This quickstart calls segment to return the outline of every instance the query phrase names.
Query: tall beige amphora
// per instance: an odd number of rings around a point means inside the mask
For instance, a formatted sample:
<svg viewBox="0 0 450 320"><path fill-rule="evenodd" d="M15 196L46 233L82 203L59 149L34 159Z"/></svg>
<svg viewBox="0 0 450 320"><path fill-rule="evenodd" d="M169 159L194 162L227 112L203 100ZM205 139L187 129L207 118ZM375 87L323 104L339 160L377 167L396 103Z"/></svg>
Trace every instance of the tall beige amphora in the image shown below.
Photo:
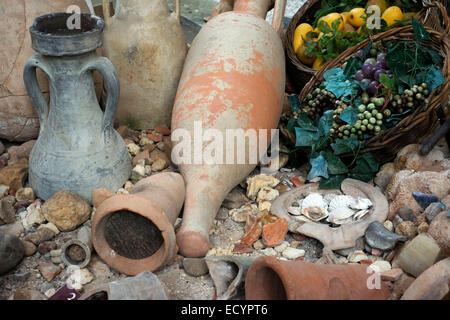
<svg viewBox="0 0 450 320"><path fill-rule="evenodd" d="M121 124L125 124L134 129L144 129L153 128L158 125L170 126L172 109L187 50L186 40L179 21L180 13L180 5L179 0L176 1L176 9L174 13L170 13L166 0L117 0L115 15L109 18L109 0L103 0L103 9L106 26L104 32L104 55L111 60L119 75L121 90L116 117Z"/></svg>

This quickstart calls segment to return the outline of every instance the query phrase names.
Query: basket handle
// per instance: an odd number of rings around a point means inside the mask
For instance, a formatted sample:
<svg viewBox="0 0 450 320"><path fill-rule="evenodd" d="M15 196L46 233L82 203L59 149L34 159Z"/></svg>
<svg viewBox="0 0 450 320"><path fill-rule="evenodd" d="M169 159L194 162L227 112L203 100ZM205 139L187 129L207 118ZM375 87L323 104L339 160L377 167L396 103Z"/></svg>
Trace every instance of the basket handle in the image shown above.
<svg viewBox="0 0 450 320"><path fill-rule="evenodd" d="M449 34L450 30L450 23L446 8L444 6L441 2L435 1L434 2L424 3L424 7L420 10L418 14L420 18L424 17L423 18L421 22L425 23L428 18L430 12L429 8L437 8L440 12L443 20L444 32L442 32L439 38L441 40Z"/></svg>

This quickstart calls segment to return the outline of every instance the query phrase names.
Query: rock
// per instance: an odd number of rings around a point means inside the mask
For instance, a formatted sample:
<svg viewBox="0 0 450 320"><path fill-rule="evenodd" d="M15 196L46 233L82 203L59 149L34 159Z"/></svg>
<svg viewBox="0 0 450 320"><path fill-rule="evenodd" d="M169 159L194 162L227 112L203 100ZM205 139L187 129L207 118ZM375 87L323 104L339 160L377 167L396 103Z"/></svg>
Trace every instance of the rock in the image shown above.
<svg viewBox="0 0 450 320"><path fill-rule="evenodd" d="M35 254L37 250L37 247L31 242L30 241L22 240L22 244L24 245L24 255L27 256L31 256Z"/></svg>
<svg viewBox="0 0 450 320"><path fill-rule="evenodd" d="M43 255L44 255L52 250L54 250L57 248L57 244L53 241L47 241L39 244L38 248L38 252Z"/></svg>
<svg viewBox="0 0 450 320"><path fill-rule="evenodd" d="M262 242L261 240L257 240L257 241L253 243L253 248L256 250L260 250L264 248L265 248L265 246Z"/></svg>
<svg viewBox="0 0 450 320"><path fill-rule="evenodd" d="M9 193L9 191L10 187L2 184L0 184L0 199L8 195Z"/></svg>
<svg viewBox="0 0 450 320"><path fill-rule="evenodd" d="M436 171L436 172L445 170L450 169L450 160L446 159L443 151L436 148L433 148L427 155L423 156L420 154L421 144L412 144L406 146L399 151L395 160L395 167L396 171L405 169L409 170L420 171Z"/></svg>
<svg viewBox="0 0 450 320"><path fill-rule="evenodd" d="M24 158L28 159L31 152L36 142L36 140L31 140L24 143L18 147L10 151L9 154L10 159L19 159Z"/></svg>
<svg viewBox="0 0 450 320"><path fill-rule="evenodd" d="M15 190L22 188L26 179L28 175L28 163L27 159L20 159L17 163L11 164L1 169L0 170L0 183L9 187Z"/></svg>
<svg viewBox="0 0 450 320"><path fill-rule="evenodd" d="M127 146L128 151L132 156L136 156L140 151L140 147L134 143L129 143L125 146Z"/></svg>
<svg viewBox="0 0 450 320"><path fill-rule="evenodd" d="M404 221L398 225L395 230L395 233L406 236L407 238L411 240L412 239L416 236L417 232L416 228L413 222L409 221Z"/></svg>
<svg viewBox="0 0 450 320"><path fill-rule="evenodd" d="M42 216L41 208L36 206L33 202L32 204L27 207L27 210L19 214L22 220L21 220L24 227L27 230L32 227L38 226L39 225L45 222L45 219L43 215Z"/></svg>
<svg viewBox="0 0 450 320"><path fill-rule="evenodd" d="M374 180L375 184L380 187L381 191L385 191L389 183L392 179L395 174L396 171L392 162L385 164L381 167Z"/></svg>
<svg viewBox="0 0 450 320"><path fill-rule="evenodd" d="M25 236L24 240L29 241L35 244L35 245L39 245L42 242L50 240L56 235L53 231L47 228L41 228L36 231Z"/></svg>
<svg viewBox="0 0 450 320"><path fill-rule="evenodd" d="M61 231L71 231L89 219L91 212L91 207L87 201L75 193L68 191L62 190L53 195L42 207L41 212L48 221L53 223Z"/></svg>
<svg viewBox="0 0 450 320"><path fill-rule="evenodd" d="M407 207L400 207L397 214L401 217L403 221L414 221L416 218L416 216L413 210Z"/></svg>
<svg viewBox="0 0 450 320"><path fill-rule="evenodd" d="M408 239L404 236L399 235L391 232L386 228L378 221L373 221L375 222L370 223L368 227L365 232L365 240L368 245L375 248L382 250L389 250L393 249L398 241L404 242Z"/></svg>
<svg viewBox="0 0 450 320"><path fill-rule="evenodd" d="M13 297L13 300L46 300L46 297L39 292L39 291L32 289L18 288L20 289L15 290Z"/></svg>
<svg viewBox="0 0 450 320"><path fill-rule="evenodd" d="M50 256L53 257L60 257L62 253L62 250L60 249L52 249L50 252Z"/></svg>
<svg viewBox="0 0 450 320"><path fill-rule="evenodd" d="M289 247L289 242L285 241L282 242L282 243L274 247L275 251L279 253L282 253L285 249Z"/></svg>
<svg viewBox="0 0 450 320"><path fill-rule="evenodd" d="M357 251L353 251L347 258L348 262L353 263L357 263L361 261L362 260L367 260L368 258L366 254L361 250L355 250Z"/></svg>
<svg viewBox="0 0 450 320"><path fill-rule="evenodd" d="M184 270L190 275L196 277L209 273L209 270L204 258L184 258L183 263Z"/></svg>
<svg viewBox="0 0 450 320"><path fill-rule="evenodd" d="M156 126L154 130L158 133L162 134L163 135L169 135L171 134L171 130L163 126L159 125L160 126Z"/></svg>
<svg viewBox="0 0 450 320"><path fill-rule="evenodd" d="M412 240L404 245L399 253L394 260L393 264L397 265L406 272L416 277L417 277L424 271L435 263L439 256L440 252L440 247L433 238L433 237L426 233L421 233Z"/></svg>
<svg viewBox="0 0 450 320"><path fill-rule="evenodd" d="M246 222L247 220L247 216L250 215L256 215L258 211L257 205L253 204L247 204L238 209L233 209L228 212L231 216L233 221L238 222Z"/></svg>
<svg viewBox="0 0 450 320"><path fill-rule="evenodd" d="M166 146L165 142L161 141L160 143L159 141L156 145L157 148L162 151L166 151Z"/></svg>
<svg viewBox="0 0 450 320"><path fill-rule="evenodd" d="M236 243L235 245L234 243L233 253L252 253L254 251L253 246L240 243Z"/></svg>
<svg viewBox="0 0 450 320"><path fill-rule="evenodd" d="M45 228L49 229L55 233L55 235L57 235L61 232L58 229L53 223L49 222L45 224L42 224L36 229L39 230L43 228Z"/></svg>
<svg viewBox="0 0 450 320"><path fill-rule="evenodd" d="M146 136L145 136L141 138L139 144L141 147L145 147L149 145L153 145L154 143L153 141Z"/></svg>
<svg viewBox="0 0 450 320"><path fill-rule="evenodd" d="M57 265L63 263L61 256L52 257L54 256L51 257L51 262Z"/></svg>
<svg viewBox="0 0 450 320"><path fill-rule="evenodd" d="M412 193L415 192L420 192L428 194L432 194L440 198L446 196L450 191L450 179L449 181L450 170L439 172L433 172L429 171L421 172L414 172L410 170L403 170L396 173L386 190L386 195L390 201L390 205L388 219L393 220L399 208L405 206L409 207L415 212L421 212L421 207L414 199Z"/></svg>
<svg viewBox="0 0 450 320"><path fill-rule="evenodd" d="M257 218L251 215L248 215L247 218L245 229L245 234L241 240L241 243L244 244L251 245L258 240L262 232L262 228L258 222Z"/></svg>
<svg viewBox="0 0 450 320"><path fill-rule="evenodd" d="M426 224L427 220L425 214L421 213L423 214L419 214L414 222L417 226L418 226L423 223L425 222Z"/></svg>
<svg viewBox="0 0 450 320"><path fill-rule="evenodd" d="M432 194L427 194L420 192L413 192L413 196L417 203L424 209L428 207L431 203L434 203L439 201L439 198L436 196Z"/></svg>
<svg viewBox="0 0 450 320"><path fill-rule="evenodd" d="M381 275L381 280L390 281L394 282L395 281L396 281L401 277L403 273L402 269L398 268L394 268L394 269L385 270Z"/></svg>
<svg viewBox="0 0 450 320"><path fill-rule="evenodd" d="M275 177L263 174L262 174L247 178L246 183L247 181L247 197L252 200L255 200L257 195L258 195L259 190L264 187L275 187L281 182L277 179Z"/></svg>
<svg viewBox="0 0 450 320"><path fill-rule="evenodd" d="M22 224L20 221L16 221L13 223L1 226L0 227L0 232L2 232L19 237L24 231L24 229Z"/></svg>
<svg viewBox="0 0 450 320"><path fill-rule="evenodd" d="M90 271L86 268L81 269L77 267L73 268L69 267L68 272L70 275L66 282L67 284L71 286L76 290L81 290L83 287L83 285L87 284L92 281L94 277Z"/></svg>
<svg viewBox="0 0 450 320"><path fill-rule="evenodd" d="M149 132L151 133L147 133L148 138L152 140L152 141L157 143L162 141L162 136L159 134L155 132Z"/></svg>
<svg viewBox="0 0 450 320"><path fill-rule="evenodd" d="M0 275L5 273L9 271L15 267L23 258L25 251L25 249L20 239L13 235L2 232L0 232Z"/></svg>
<svg viewBox="0 0 450 320"><path fill-rule="evenodd" d="M344 258L340 260L334 253L333 251L325 247L322 251L322 256L314 263L319 264L340 264L345 261L345 263L348 263L348 261L345 257L341 257Z"/></svg>
<svg viewBox="0 0 450 320"><path fill-rule="evenodd" d="M392 287L393 295L393 299L399 299L414 281L415 280L414 278L403 273L398 280L393 283L393 289Z"/></svg>
<svg viewBox="0 0 450 320"><path fill-rule="evenodd" d="M417 231L419 234L428 232L429 227L428 223L424 222L422 222L422 223L418 225L417 230Z"/></svg>
<svg viewBox="0 0 450 320"><path fill-rule="evenodd" d="M245 195L239 188L235 188L229 193L228 193L221 206L226 208L230 210L233 209L237 209L241 207L248 202L249 202L249 200Z"/></svg>
<svg viewBox="0 0 450 320"><path fill-rule="evenodd" d="M263 243L268 247L272 247L277 245L281 243L284 239L288 231L288 224L286 218L278 218L275 222L264 225L262 229L262 235Z"/></svg>
<svg viewBox="0 0 450 320"><path fill-rule="evenodd" d="M266 211L264 210L270 211L272 205L270 201L266 200L263 200L258 202L258 211Z"/></svg>
<svg viewBox="0 0 450 320"><path fill-rule="evenodd" d="M270 187L262 187L259 191L257 195L257 201L267 200L268 201L272 201L276 199L279 195L279 193L277 190Z"/></svg>
<svg viewBox="0 0 450 320"><path fill-rule="evenodd" d="M381 273L391 269L391 265L390 263L386 261L380 260L381 261L376 261L369 266L370 268L376 272Z"/></svg>
<svg viewBox="0 0 450 320"><path fill-rule="evenodd" d="M445 257L450 257L450 218L446 217L446 212L442 212L436 216L431 223L428 229L428 233L434 238L441 249L442 253Z"/></svg>
<svg viewBox="0 0 450 320"><path fill-rule="evenodd" d="M140 152L133 158L132 163L133 167L137 165L140 161L144 161L144 165L150 165L151 163L150 154L149 149L144 149L144 150Z"/></svg>
<svg viewBox="0 0 450 320"><path fill-rule="evenodd" d="M293 247L288 247L282 252L282 256L290 260L294 260L305 255L305 250L301 249L291 248Z"/></svg>
<svg viewBox="0 0 450 320"><path fill-rule="evenodd" d="M145 172L146 174L145 166L141 164L138 164L132 169L131 178L133 181L137 181L145 177L146 176Z"/></svg>
<svg viewBox="0 0 450 320"><path fill-rule="evenodd" d="M434 218L441 212L443 211L443 209L441 205L439 203L435 202L433 203L432 203L425 209L424 213L429 224L430 223L431 223Z"/></svg>
<svg viewBox="0 0 450 320"><path fill-rule="evenodd" d="M34 201L36 197L34 192L32 188L26 187L28 188L22 188L17 190L15 194L17 201L21 201L25 200Z"/></svg>
<svg viewBox="0 0 450 320"><path fill-rule="evenodd" d="M53 280L62 270L59 266L55 266L52 262L44 262L39 264L38 268L43 277L49 282Z"/></svg>
<svg viewBox="0 0 450 320"><path fill-rule="evenodd" d="M277 255L277 252L272 248L267 248L260 250L261 253L266 256L272 256Z"/></svg>
<svg viewBox="0 0 450 320"><path fill-rule="evenodd" d="M0 222L3 222L3 224L8 224L12 223L16 220L14 207L13 206L10 202L4 199L3 198L0 202Z"/></svg>
<svg viewBox="0 0 450 320"><path fill-rule="evenodd" d="M393 220L393 227L396 228L399 224L403 222L403 220L400 216L396 215Z"/></svg>
<svg viewBox="0 0 450 320"><path fill-rule="evenodd" d="M168 167L168 163L163 159L161 158L157 158L152 164L152 170L153 172L160 171Z"/></svg>
<svg viewBox="0 0 450 320"><path fill-rule="evenodd" d="M383 225L388 231L393 232L394 228L393 224L390 220L386 220L383 224Z"/></svg>
<svg viewBox="0 0 450 320"><path fill-rule="evenodd" d="M6 149L2 142L0 140L0 155L2 155L5 151Z"/></svg>

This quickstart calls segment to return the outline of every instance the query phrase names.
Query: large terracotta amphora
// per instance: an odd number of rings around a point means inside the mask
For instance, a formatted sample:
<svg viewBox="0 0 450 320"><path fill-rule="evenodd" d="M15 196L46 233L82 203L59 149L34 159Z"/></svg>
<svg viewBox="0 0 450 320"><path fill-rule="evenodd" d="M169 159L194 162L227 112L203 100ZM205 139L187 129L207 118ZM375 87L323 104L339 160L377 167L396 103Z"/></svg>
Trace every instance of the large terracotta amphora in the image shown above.
<svg viewBox="0 0 450 320"><path fill-rule="evenodd" d="M73 191L90 202L93 189L104 188L114 192L126 182L131 172L131 163L124 141L113 127L114 118L119 94L119 80L114 67L108 59L97 55L96 50L102 43L103 19L87 13L80 14L80 28L71 29L67 28L68 13L53 13L36 18L30 30L33 49L38 52L27 61L24 70L23 78L29 96L39 116L40 124L40 133L38 139L31 152L29 160L29 183L40 198L46 200L61 190ZM93 76L94 69L102 74L108 94L105 113L101 110L95 94ZM48 76L50 84L50 104L48 105L38 85L35 69L41 69Z"/></svg>
<svg viewBox="0 0 450 320"><path fill-rule="evenodd" d="M15 141L24 141L36 138L39 132L39 121L38 116L26 92L22 77L23 68L28 58L34 54L28 29L32 24L35 17L52 12L65 12L72 6L78 6L82 12L89 12L84 0L0 0L0 24L3 29L0 33L0 138ZM47 99L49 90L47 78L44 73L38 70L38 80L42 91ZM101 81L99 77L96 81L98 95L101 90Z"/></svg>
<svg viewBox="0 0 450 320"><path fill-rule="evenodd" d="M125 124L135 129L144 129L153 128L158 125L170 125L171 114L176 92L187 50L186 40L179 21L180 13L180 7L179 0L176 1L176 9L174 13L170 14L166 0L117 0L114 17L109 17L109 4L108 0L103 0L103 7L105 20L104 43L104 55L112 61L118 72L121 82L121 94L118 105L117 118L121 124Z"/></svg>
<svg viewBox="0 0 450 320"><path fill-rule="evenodd" d="M243 180L256 166L255 155L260 153L261 134L267 136L277 126L281 112L285 85L285 61L282 43L279 34L286 4L285 0L277 0L275 4L273 27L265 21L266 14L273 4L271 0L228 0L220 5L220 10L214 10L215 15L201 30L194 40L187 56L177 93L172 118L173 161L178 164L186 183L186 197L182 225L177 234L177 242L183 255L190 257L199 257L205 255L209 248L209 231L220 205L229 191ZM203 152L197 148L203 145L205 153L212 140L212 135L203 142L200 130L206 134L207 129L214 129L215 141L223 141L223 162L200 160ZM245 150L239 151L236 142L234 146L226 143L230 129L242 129L244 134L257 134L256 140L246 144ZM225 159L234 151L237 156L232 160ZM220 150L215 150L216 154L220 154ZM232 11L221 12L232 8ZM242 156L244 161L237 160ZM246 138L239 134L238 138Z"/></svg>

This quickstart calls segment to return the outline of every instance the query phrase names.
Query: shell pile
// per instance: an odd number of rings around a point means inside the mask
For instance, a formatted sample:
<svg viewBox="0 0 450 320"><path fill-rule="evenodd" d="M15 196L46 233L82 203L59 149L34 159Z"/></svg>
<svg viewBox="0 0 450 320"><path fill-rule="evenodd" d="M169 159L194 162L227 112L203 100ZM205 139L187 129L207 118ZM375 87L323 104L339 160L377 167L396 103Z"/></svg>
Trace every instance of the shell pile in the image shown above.
<svg viewBox="0 0 450 320"><path fill-rule="evenodd" d="M317 193L311 193L304 198L293 202L289 208L288 206L288 213L295 216L296 219L308 222L318 222L324 220L327 222L338 225L351 223L359 220L369 213L372 203L368 198L357 198L347 195L328 194L324 195Z"/></svg>

